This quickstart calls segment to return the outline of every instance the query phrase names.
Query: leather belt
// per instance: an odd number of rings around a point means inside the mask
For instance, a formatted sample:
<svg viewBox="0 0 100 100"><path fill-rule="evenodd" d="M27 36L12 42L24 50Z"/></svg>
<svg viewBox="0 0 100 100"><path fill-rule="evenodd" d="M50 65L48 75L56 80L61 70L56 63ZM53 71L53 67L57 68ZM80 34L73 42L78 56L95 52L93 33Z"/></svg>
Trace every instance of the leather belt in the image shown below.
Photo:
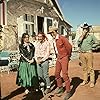
<svg viewBox="0 0 100 100"><path fill-rule="evenodd" d="M92 53L92 51L90 50L88 51L81 51L81 53Z"/></svg>

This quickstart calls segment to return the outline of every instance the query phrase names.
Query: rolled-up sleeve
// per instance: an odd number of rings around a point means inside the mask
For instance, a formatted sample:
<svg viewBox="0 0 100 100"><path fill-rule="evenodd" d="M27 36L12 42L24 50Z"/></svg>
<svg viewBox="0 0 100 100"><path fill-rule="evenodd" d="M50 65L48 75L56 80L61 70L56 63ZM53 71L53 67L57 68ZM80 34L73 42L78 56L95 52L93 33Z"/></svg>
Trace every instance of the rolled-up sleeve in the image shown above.
<svg viewBox="0 0 100 100"><path fill-rule="evenodd" d="M44 61L49 58L50 54L50 44L51 43L47 42L46 47L47 45L44 57L43 56L42 61Z"/></svg>

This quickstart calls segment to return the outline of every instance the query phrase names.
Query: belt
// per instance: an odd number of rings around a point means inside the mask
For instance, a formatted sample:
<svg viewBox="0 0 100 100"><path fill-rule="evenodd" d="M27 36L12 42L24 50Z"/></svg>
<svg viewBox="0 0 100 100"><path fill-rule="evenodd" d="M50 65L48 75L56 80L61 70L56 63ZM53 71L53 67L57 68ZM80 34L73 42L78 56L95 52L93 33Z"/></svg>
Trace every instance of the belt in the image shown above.
<svg viewBox="0 0 100 100"><path fill-rule="evenodd" d="M90 50L88 51L81 51L81 53L92 53L92 51Z"/></svg>

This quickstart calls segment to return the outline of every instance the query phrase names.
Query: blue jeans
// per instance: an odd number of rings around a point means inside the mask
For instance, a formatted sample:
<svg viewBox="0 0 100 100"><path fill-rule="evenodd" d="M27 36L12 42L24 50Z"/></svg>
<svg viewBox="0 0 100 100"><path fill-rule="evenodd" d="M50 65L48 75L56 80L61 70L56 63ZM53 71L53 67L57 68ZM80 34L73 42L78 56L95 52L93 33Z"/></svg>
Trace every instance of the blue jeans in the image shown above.
<svg viewBox="0 0 100 100"><path fill-rule="evenodd" d="M47 60L42 63L40 64L37 64L37 71L39 79L41 79L39 78L43 79L47 87L49 86L50 88L51 83L50 85L49 72L49 61Z"/></svg>

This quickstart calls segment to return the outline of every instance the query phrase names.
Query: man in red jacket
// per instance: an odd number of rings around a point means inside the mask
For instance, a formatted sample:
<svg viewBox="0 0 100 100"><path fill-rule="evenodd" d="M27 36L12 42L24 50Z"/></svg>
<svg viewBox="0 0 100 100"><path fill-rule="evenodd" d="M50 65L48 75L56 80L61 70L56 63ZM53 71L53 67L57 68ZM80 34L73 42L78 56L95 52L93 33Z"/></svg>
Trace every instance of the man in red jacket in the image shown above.
<svg viewBox="0 0 100 100"><path fill-rule="evenodd" d="M71 55L72 47L68 40L68 39L63 36L60 35L60 33L59 35L57 31L58 29L54 27L50 26L49 29L49 30L48 34L52 34L51 35L54 39L56 43L57 53L58 51L56 65L55 73L55 77L57 82L58 90L56 92L57 96L61 96L64 91L63 86L62 80L60 74L62 69L63 80L64 78L66 89L66 93L67 93L64 99L65 100L69 99L71 95L70 90L70 81L68 75L68 67L69 59Z"/></svg>

